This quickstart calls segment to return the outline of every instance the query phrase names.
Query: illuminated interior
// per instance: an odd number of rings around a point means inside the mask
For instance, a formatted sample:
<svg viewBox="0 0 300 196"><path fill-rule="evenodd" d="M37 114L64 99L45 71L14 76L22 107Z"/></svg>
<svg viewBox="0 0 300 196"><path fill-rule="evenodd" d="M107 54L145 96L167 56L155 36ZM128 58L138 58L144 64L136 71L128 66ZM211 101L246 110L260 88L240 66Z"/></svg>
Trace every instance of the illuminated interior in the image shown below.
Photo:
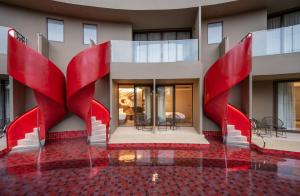
<svg viewBox="0 0 300 196"><path fill-rule="evenodd" d="M156 114L155 112L156 120L156 126L160 123L168 120L174 122L178 126L193 126L193 84L179 84L177 85L158 85L156 88ZM153 106L152 85L125 85L121 84L123 85L119 85L119 126L132 126L136 125L137 116L143 116L144 122L147 126L153 126Z"/></svg>

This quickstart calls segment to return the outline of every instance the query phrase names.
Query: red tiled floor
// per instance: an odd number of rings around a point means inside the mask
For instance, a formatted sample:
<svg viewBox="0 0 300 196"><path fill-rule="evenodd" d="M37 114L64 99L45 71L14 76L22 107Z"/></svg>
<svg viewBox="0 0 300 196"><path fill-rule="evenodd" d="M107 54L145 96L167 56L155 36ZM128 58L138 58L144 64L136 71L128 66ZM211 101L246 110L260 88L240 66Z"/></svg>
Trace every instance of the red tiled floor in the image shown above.
<svg viewBox="0 0 300 196"><path fill-rule="evenodd" d="M209 139L211 144L209 148L197 150L135 149L129 149L107 150L102 147L88 146L84 138L51 141L42 150L19 153L11 153L0 159L0 195L16 195L20 194L37 195L69 195L78 194L87 195L92 193L110 195L172 195L177 194L190 195L299 195L300 189L300 160L260 154L252 150L227 147L213 139Z"/></svg>

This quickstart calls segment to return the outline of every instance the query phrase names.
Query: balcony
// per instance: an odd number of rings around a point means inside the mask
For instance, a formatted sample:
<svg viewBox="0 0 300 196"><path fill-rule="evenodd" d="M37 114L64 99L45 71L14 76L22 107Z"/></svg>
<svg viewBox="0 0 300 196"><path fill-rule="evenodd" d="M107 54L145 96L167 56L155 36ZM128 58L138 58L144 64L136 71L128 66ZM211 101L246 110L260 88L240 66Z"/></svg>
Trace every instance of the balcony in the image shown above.
<svg viewBox="0 0 300 196"><path fill-rule="evenodd" d="M271 55L282 54L300 52L300 25L293 25L295 26L291 26L274 29L263 30L261 31L253 32L253 46L252 53L253 51L253 56L262 56Z"/></svg>
<svg viewBox="0 0 300 196"><path fill-rule="evenodd" d="M187 39L185 40L176 40L154 41L131 41L115 40L111 41L111 62L114 63L168 63L173 62L194 61L198 61L198 39Z"/></svg>

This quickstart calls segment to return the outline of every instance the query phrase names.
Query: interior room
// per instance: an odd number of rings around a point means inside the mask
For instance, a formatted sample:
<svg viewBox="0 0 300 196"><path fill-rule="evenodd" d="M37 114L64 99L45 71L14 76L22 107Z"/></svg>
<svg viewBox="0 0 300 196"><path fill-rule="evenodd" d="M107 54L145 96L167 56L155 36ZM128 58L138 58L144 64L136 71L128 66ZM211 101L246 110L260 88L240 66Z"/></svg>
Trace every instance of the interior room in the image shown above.
<svg viewBox="0 0 300 196"><path fill-rule="evenodd" d="M292 81L290 82L278 82L277 89L277 114L278 118L282 120L284 124L284 125L287 129L288 130L300 132L300 82L298 81Z"/></svg>

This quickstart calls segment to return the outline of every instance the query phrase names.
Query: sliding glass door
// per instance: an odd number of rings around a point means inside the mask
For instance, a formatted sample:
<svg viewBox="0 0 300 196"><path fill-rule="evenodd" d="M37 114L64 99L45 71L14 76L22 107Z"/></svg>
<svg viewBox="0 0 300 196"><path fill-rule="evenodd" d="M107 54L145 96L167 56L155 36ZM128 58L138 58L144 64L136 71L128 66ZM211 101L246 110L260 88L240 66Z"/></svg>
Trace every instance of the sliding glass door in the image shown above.
<svg viewBox="0 0 300 196"><path fill-rule="evenodd" d="M119 104L119 125L122 126L132 126L136 125L136 121L138 115L140 120L141 118L145 124L151 126L153 122L152 115L152 111L153 107L152 100L153 99L152 94L152 86L148 85L119 85L119 96L118 100Z"/></svg>
<svg viewBox="0 0 300 196"><path fill-rule="evenodd" d="M141 117L139 118L143 118L145 122L145 125L150 126L151 126L153 122L152 115L152 92L152 86L140 85L136 85L134 89L135 93L135 115Z"/></svg>
<svg viewBox="0 0 300 196"><path fill-rule="evenodd" d="M174 86L158 86L156 89L156 96L157 94L156 101L156 107L157 115L156 113L157 119L157 124L159 124L161 122L166 122L167 118L172 119L173 119L174 105Z"/></svg>
<svg viewBox="0 0 300 196"><path fill-rule="evenodd" d="M9 122L9 81L7 80L0 80L0 128Z"/></svg>
<svg viewBox="0 0 300 196"><path fill-rule="evenodd" d="M178 84L174 85L162 85L156 87L156 120L157 124L164 122L168 120L174 122L178 126L193 126L193 88L192 84Z"/></svg>
<svg viewBox="0 0 300 196"><path fill-rule="evenodd" d="M281 120L282 120L284 124L283 126L287 128L289 130L300 130L300 82L279 82L277 86L277 117Z"/></svg>

